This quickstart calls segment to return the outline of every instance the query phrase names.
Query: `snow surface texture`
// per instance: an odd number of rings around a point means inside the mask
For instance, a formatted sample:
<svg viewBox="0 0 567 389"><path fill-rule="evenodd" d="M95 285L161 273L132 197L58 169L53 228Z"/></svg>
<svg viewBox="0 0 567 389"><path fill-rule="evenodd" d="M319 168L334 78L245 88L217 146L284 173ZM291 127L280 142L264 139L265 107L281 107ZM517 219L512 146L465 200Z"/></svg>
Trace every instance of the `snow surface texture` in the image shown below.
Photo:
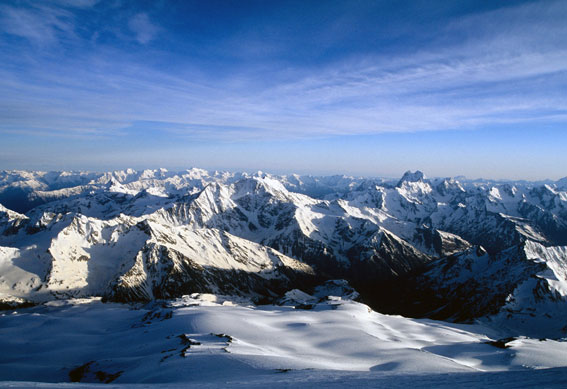
<svg viewBox="0 0 567 389"><path fill-rule="evenodd" d="M153 303L135 308L119 304L103 304L97 299L59 301L2 315L2 336L0 340L0 376L4 381L0 386L24 387L34 382L128 383L201 385L258 386L266 385L339 386L349 383L362 386L393 386L414 381L413 386L450 385L503 383L513 387L540 384L560 387L567 382L567 370L563 368L542 373L539 369L567 366L567 342L521 338L497 342L501 333L480 325L461 325L378 314L363 304L336 296L330 297L307 310L286 306L255 306L249 301L220 296L195 294L165 303Z"/></svg>
<svg viewBox="0 0 567 389"><path fill-rule="evenodd" d="M320 177L215 172L193 169L182 172L126 170L105 173L0 171L0 308L7 310L0 317L2 350L9 350L0 368L2 380L61 382L80 377L81 382L227 382L241 370L247 373L242 385L261 385L277 371L306 384L350 380L349 371L365 372L360 385L367 385L380 374L451 374L447 382L467 383L467 372L490 372L496 381L507 381L510 369L522 375L525 368L559 368L545 376L530 370L529 377L562 380L567 329L567 188L563 182L502 182L430 179L420 172L408 172L399 180L369 179L340 176ZM468 326L381 315L352 299L358 299L383 312L472 323ZM187 356L201 369L179 373ZM227 371L215 379L210 366L227 365ZM99 299L134 305L100 304ZM40 329L52 328L57 335L48 335ZM38 359L55 351L57 358ZM254 307L261 302L283 305ZM109 344L104 353L98 345Z"/></svg>

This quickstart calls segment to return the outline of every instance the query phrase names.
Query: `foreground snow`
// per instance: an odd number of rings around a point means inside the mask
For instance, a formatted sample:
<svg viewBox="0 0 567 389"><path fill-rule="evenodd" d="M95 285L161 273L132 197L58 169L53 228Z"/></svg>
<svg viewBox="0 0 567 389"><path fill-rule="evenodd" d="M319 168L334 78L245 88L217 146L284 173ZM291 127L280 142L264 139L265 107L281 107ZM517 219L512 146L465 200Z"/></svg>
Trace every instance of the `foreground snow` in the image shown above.
<svg viewBox="0 0 567 389"><path fill-rule="evenodd" d="M193 295L165 303L137 306L101 303L98 299L55 301L44 305L0 314L0 359L0 386L27 387L40 382L54 383L69 382L71 378L85 382L135 383L140 384L158 383L173 387L178 384L248 386L282 385L331 386L448 386L484 385L490 383L514 386L531 385L564 386L567 382L567 342L522 338L489 344L507 335L484 325L459 325L378 314L362 304L335 297L314 305L304 304L300 310L290 306L254 306L246 301L236 301L210 295ZM41 387L56 387L42 383Z"/></svg>

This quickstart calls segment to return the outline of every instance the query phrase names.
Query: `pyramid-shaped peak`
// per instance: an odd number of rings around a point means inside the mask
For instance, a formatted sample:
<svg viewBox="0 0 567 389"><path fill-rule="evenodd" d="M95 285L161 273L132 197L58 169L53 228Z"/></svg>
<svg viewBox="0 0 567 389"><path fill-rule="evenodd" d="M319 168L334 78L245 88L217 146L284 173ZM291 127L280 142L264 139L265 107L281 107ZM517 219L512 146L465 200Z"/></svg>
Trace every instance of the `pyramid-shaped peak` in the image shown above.
<svg viewBox="0 0 567 389"><path fill-rule="evenodd" d="M400 186L405 182L423 182L426 178L423 172L416 170L414 173L409 170L404 173L404 174L400 180L397 185L398 187Z"/></svg>

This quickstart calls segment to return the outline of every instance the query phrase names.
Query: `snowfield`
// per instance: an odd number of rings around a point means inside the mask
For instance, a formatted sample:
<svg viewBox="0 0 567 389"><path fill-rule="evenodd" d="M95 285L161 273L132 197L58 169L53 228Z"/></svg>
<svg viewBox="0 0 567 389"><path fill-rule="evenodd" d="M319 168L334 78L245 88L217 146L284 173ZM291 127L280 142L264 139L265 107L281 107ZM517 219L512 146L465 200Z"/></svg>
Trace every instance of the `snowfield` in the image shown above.
<svg viewBox="0 0 567 389"><path fill-rule="evenodd" d="M351 300L331 296L316 304L289 306L255 306L246 300L220 296L195 294L167 302L160 301L138 306L99 302L98 298L54 301L38 306L1 314L0 375L3 387L55 387L65 382L128 384L158 384L168 387L179 385L260 387L265 385L286 386L377 386L400 387L410 384L415 387L495 384L514 387L537 385L561 387L567 382L567 343L553 340L521 338L501 340L502 333L485 325L463 325L385 315L373 311L366 305Z"/></svg>

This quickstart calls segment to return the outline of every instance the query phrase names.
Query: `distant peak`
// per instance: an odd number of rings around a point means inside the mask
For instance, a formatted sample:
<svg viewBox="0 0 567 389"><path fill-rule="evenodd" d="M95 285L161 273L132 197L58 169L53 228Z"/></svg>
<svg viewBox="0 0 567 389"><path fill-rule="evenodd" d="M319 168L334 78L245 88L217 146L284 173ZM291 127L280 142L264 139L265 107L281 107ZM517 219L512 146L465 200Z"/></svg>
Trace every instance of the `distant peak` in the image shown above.
<svg viewBox="0 0 567 389"><path fill-rule="evenodd" d="M426 178L422 171L417 170L414 172L412 172L408 170L404 174L400 180L397 185L398 187L402 185L405 182L423 182Z"/></svg>
<svg viewBox="0 0 567 389"><path fill-rule="evenodd" d="M280 192L286 193L288 192L281 182L266 175L264 177L256 176L256 175L251 177L238 180L235 184L239 191L246 191L250 193L254 193L260 191L268 191L269 193Z"/></svg>
<svg viewBox="0 0 567 389"><path fill-rule="evenodd" d="M251 175L252 178L258 178L262 179L267 177L270 176L266 173L260 170L259 170Z"/></svg>

